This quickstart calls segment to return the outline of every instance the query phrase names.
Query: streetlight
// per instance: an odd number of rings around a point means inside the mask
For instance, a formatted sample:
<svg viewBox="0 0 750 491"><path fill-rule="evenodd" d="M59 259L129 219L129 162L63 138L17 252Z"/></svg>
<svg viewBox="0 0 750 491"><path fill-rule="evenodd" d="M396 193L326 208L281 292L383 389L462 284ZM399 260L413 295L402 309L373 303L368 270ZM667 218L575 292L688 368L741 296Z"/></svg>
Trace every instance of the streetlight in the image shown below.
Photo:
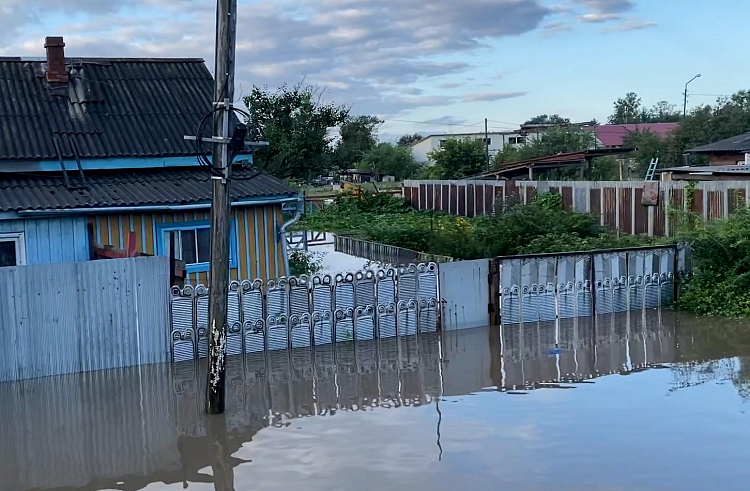
<svg viewBox="0 0 750 491"><path fill-rule="evenodd" d="M701 77L700 73L696 75L685 84L684 99L683 120L686 116L687 103L688 93L688 85L696 79Z"/></svg>

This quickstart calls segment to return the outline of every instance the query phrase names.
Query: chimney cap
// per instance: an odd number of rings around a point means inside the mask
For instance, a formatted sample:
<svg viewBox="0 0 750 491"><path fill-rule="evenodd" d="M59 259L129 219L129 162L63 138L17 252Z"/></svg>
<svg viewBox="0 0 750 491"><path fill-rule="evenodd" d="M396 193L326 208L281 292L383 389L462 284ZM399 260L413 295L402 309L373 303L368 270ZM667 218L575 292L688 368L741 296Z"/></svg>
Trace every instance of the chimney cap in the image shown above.
<svg viewBox="0 0 750 491"><path fill-rule="evenodd" d="M44 47L46 48L53 47L65 47L64 38L61 36L47 36L45 39L45 43Z"/></svg>

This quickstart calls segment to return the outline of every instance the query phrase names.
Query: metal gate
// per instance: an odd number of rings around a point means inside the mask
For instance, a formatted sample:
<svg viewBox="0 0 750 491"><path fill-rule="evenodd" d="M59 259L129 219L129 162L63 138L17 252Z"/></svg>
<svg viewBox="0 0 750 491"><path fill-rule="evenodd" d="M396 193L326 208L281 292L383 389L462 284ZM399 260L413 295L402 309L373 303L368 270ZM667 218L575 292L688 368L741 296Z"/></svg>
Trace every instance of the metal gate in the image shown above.
<svg viewBox="0 0 750 491"><path fill-rule="evenodd" d="M501 323L506 325L541 322L655 308L671 305L674 301L678 277L684 277L690 273L690 251L686 244L668 246L597 251L586 253L547 254L531 256L498 258L500 286Z"/></svg>
<svg viewBox="0 0 750 491"><path fill-rule="evenodd" d="M391 337L438 331L438 278L437 263L427 263L398 268L361 271L335 275L316 275L310 278L304 276L265 281L231 281L228 293L227 355L235 355ZM176 362L205 357L207 353L208 307L208 287L199 286L172 287L170 306L170 333L172 360Z"/></svg>

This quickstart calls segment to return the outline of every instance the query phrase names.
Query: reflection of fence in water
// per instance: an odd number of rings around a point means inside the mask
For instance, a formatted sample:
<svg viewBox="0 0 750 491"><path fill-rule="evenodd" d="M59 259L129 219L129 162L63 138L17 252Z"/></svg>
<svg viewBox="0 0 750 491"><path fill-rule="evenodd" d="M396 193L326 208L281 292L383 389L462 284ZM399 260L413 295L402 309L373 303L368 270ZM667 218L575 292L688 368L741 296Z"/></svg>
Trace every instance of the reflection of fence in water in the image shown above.
<svg viewBox="0 0 750 491"><path fill-rule="evenodd" d="M228 331L227 343L229 355L247 354L267 350L273 351L351 341L360 341L433 332L438 329L438 289L437 264L429 263L410 266L335 275L316 275L311 278L303 276L266 281L231 281L228 293ZM178 361L207 357L208 345L208 289L203 285L172 288L171 322L172 359Z"/></svg>
<svg viewBox="0 0 750 491"><path fill-rule="evenodd" d="M501 326L503 379L502 386L508 389L522 387L529 388L537 384L586 380L613 373L623 373L678 360L677 341L673 327L664 327L661 310L623 312L607 316L566 319L529 325L518 324Z"/></svg>
<svg viewBox="0 0 750 491"><path fill-rule="evenodd" d="M417 406L430 403L441 395L440 358L439 338L436 332L417 337L378 339L368 341L321 346L313 350L308 349L254 353L243 358L229 358L228 363L236 363L236 367L228 367L227 414L232 416L229 431L253 424L281 426L286 419L309 416L333 414L338 410L357 410L367 407L385 407ZM198 435L205 434L201 400L205 379L196 375L202 370L193 363L179 363L174 365L173 376L179 411L179 429L185 434Z"/></svg>
<svg viewBox="0 0 750 491"><path fill-rule="evenodd" d="M689 274L689 251L685 246L665 247L601 252L561 254L498 259L501 267L500 287L501 319L502 324L534 323L562 319L586 317L598 315L671 305L674 301L675 277Z"/></svg>

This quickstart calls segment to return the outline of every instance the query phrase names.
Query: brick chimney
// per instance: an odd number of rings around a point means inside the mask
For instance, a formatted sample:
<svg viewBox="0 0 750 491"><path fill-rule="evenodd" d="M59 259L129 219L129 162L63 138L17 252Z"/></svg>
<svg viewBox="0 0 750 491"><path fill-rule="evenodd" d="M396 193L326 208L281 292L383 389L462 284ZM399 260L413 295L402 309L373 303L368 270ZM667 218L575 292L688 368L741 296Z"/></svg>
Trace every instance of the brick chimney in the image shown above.
<svg viewBox="0 0 750 491"><path fill-rule="evenodd" d="M46 78L48 83L59 85L64 85L68 83L69 77L66 71L65 66L64 42L63 37L47 36L45 42L47 62L47 69Z"/></svg>

